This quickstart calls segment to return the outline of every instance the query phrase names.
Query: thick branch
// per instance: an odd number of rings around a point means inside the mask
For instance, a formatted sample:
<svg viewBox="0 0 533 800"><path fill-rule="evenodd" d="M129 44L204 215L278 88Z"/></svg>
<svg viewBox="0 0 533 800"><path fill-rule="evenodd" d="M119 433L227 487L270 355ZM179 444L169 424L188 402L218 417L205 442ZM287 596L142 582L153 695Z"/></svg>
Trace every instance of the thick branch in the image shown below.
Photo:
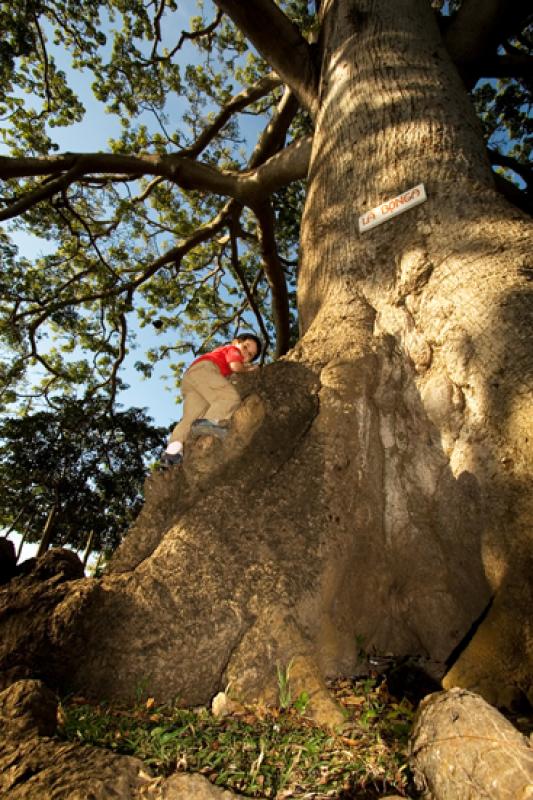
<svg viewBox="0 0 533 800"><path fill-rule="evenodd" d="M294 181L307 177L311 148L311 136L293 143L256 168L242 173L224 171L180 157L168 157L171 164L168 177L183 189L195 189L201 191L209 191L231 197L252 208L266 196Z"/></svg>
<svg viewBox="0 0 533 800"><path fill-rule="evenodd" d="M279 357L286 353L290 345L290 323L289 302L286 281L282 265L278 256L275 239L275 218L271 203L264 203L254 209L259 223L259 235L262 254L265 265L265 272L270 286L272 298L272 311L277 333L275 358Z"/></svg>
<svg viewBox="0 0 533 800"><path fill-rule="evenodd" d="M445 42L450 55L462 74L468 78L471 84L477 78L486 74L477 70L477 63L496 54L497 46L513 33L519 33L520 24L527 16L529 9L529 0L515 0L514 4L506 0L464 0L458 12L452 20L445 34Z"/></svg>
<svg viewBox="0 0 533 800"><path fill-rule="evenodd" d="M254 200L251 189L252 184L256 187L255 195L259 201L267 194L271 194L296 180L307 178L313 137L309 136L304 138L297 140L269 159L255 170L247 173L250 184L247 188L250 206L254 207Z"/></svg>
<svg viewBox="0 0 533 800"><path fill-rule="evenodd" d="M278 7L272 0L255 0L251 3L240 0L215 0L216 4L230 17L271 66L292 89L302 105L315 117L318 107L318 73L313 61L311 48L300 32L298 28Z"/></svg>
<svg viewBox="0 0 533 800"><path fill-rule="evenodd" d="M249 162L249 168L254 168L279 151L283 148L288 129L299 107L298 101L292 90L287 87L270 121L258 141Z"/></svg>
<svg viewBox="0 0 533 800"><path fill-rule="evenodd" d="M298 108L298 102L291 90L287 87L269 123L263 132L251 156L248 167L252 168L260 166L283 147L287 131ZM249 288L244 274L240 268L237 250L237 236L241 235L238 230L238 221L241 205L233 199L227 206L231 212L232 218L231 235L232 261L234 269L241 282L249 304L255 315L267 348L270 342L269 336L254 298L253 293ZM279 323L283 324L284 316L282 313L273 319L276 329L276 340L280 349L280 341L284 341L287 337L285 331L279 327ZM269 263L265 261L265 272L270 285L275 284L277 280L285 282L284 274L280 276L278 269L272 277L268 275ZM309 156L305 165L305 174L307 174ZM302 158L302 149L295 158Z"/></svg>
<svg viewBox="0 0 533 800"><path fill-rule="evenodd" d="M125 176L138 177L149 174L170 177L172 170L172 163L176 156L143 155L136 156L105 153L66 153L58 155L35 158L30 157L14 158L0 155L0 178L4 179L26 177L41 175L56 175L70 169L77 168L80 174L105 174L122 173L117 176L117 180Z"/></svg>
<svg viewBox="0 0 533 800"><path fill-rule="evenodd" d="M35 189L29 192L0 212L0 221L6 221L22 214L26 211L44 200L65 189L80 175L80 171L77 165L73 165L69 170L53 180L46 180Z"/></svg>
<svg viewBox="0 0 533 800"><path fill-rule="evenodd" d="M502 175L498 173L493 173L496 189L510 202L529 215L533 216L533 198L527 193L520 189L513 183Z"/></svg>
<svg viewBox="0 0 533 800"><path fill-rule="evenodd" d="M56 191L71 183L73 175L100 174L118 170L139 177L147 174L164 176L185 190L209 191L234 198L246 205L253 206L260 194L270 193L293 181L306 176L310 152L310 137L294 143L257 169L242 173L221 170L180 156L129 156L97 153L91 154L70 154L41 158L18 158L0 157L0 177L25 177L43 174L56 174L68 171L67 175L62 174L55 187ZM21 198L1 212L1 219L8 219L25 210L54 193L54 187L50 188L52 182ZM15 213L12 208L22 209Z"/></svg>
<svg viewBox="0 0 533 800"><path fill-rule="evenodd" d="M516 78L529 78L533 77L533 57L523 54L507 55L497 56L479 59L469 68L464 71L471 84L481 77L486 78L503 78L507 77Z"/></svg>

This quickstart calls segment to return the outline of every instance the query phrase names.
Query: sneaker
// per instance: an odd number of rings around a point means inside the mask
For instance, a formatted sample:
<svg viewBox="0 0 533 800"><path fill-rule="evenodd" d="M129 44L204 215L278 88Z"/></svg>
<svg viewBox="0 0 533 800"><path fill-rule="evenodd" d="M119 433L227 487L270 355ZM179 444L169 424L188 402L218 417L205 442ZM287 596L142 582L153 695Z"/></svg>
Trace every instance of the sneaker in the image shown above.
<svg viewBox="0 0 533 800"><path fill-rule="evenodd" d="M171 454L164 452L160 458L160 463L162 467L166 469L181 464L183 460L183 455L180 453Z"/></svg>
<svg viewBox="0 0 533 800"><path fill-rule="evenodd" d="M215 435L223 438L227 435L228 431L227 425L214 423L207 419L202 418L196 420L191 427L191 432L195 435Z"/></svg>

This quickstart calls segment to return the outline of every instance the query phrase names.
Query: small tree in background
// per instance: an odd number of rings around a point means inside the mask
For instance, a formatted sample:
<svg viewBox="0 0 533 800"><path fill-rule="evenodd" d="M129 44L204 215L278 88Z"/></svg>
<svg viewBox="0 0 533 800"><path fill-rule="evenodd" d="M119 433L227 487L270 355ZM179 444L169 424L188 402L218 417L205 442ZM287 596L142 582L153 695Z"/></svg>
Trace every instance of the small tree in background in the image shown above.
<svg viewBox="0 0 533 800"><path fill-rule="evenodd" d="M5 420L0 427L0 487L3 498L0 522L25 536L31 542L40 541L39 554L43 553L52 545L68 545L76 549L111 551L116 547L123 532L137 513L142 503L142 487L146 472L146 460L153 457L164 441L165 430L151 425L151 420L142 409L134 408L110 414L103 400L94 398L88 401L64 399L56 403L56 409Z"/></svg>

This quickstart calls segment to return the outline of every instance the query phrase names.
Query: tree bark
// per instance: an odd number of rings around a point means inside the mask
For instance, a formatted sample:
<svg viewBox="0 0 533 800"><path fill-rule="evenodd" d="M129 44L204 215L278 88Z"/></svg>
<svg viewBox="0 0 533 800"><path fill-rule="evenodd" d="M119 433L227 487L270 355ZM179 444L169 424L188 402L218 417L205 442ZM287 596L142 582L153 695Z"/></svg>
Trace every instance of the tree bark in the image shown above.
<svg viewBox="0 0 533 800"><path fill-rule="evenodd" d="M45 554L51 545L59 510L59 503L55 503L50 509L43 531L37 554L37 558Z"/></svg>
<svg viewBox="0 0 533 800"><path fill-rule="evenodd" d="M19 560L22 552L22 549L26 539L29 525L27 526L22 533L20 539L19 544L16 555L16 562L18 563Z"/></svg>
<svg viewBox="0 0 533 800"><path fill-rule="evenodd" d="M527 800L533 789L533 751L529 742L506 718L475 694L455 688L449 692L431 695L423 701L417 713L411 739L411 760L419 788L434 800L478 800L485 797L494 800Z"/></svg>
<svg viewBox="0 0 533 800"><path fill-rule="evenodd" d="M87 541L82 561L83 568L86 569L88 560L92 550L94 542L95 534L94 530L91 530L87 538Z"/></svg>
<svg viewBox="0 0 533 800"><path fill-rule="evenodd" d="M354 538L353 558L346 561L357 601L351 604L359 632L377 651L425 651L444 659L485 608L490 596L516 585L527 598L531 584L531 496L524 490L531 478L531 387L533 356L530 340L532 301L523 269L531 246L531 221L496 195L477 122L459 78L444 49L427 4L413 0L391 3L352 3L336 1L323 4L324 45L320 112L317 121L302 234L299 304L303 337L294 354L302 361L325 365L321 406L332 453L347 450L347 468L325 475L324 506ZM508 614L501 618L492 652L484 647L485 667L460 678L498 702L514 682L526 690L531 680L524 598L513 629L519 631L509 645ZM358 233L357 216L421 182L426 186L428 202L364 234ZM376 359L373 388L356 413L350 372L357 360L372 353ZM357 531L354 513L336 487L339 481L349 488L363 522ZM497 662L503 649L507 671ZM373 491L365 484L371 472Z"/></svg>

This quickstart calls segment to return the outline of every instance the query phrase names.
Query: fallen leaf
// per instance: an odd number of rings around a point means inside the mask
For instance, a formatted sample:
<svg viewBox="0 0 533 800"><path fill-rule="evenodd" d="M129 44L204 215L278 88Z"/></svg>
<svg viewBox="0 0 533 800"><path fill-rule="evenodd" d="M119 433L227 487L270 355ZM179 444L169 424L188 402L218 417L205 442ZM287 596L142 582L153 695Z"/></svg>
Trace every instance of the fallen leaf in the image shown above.
<svg viewBox="0 0 533 800"><path fill-rule="evenodd" d="M365 703L365 696L351 696L349 697L345 697L341 698L342 704L347 705L361 705Z"/></svg>
<svg viewBox="0 0 533 800"><path fill-rule="evenodd" d="M340 739L343 743L349 746L356 746L360 744L359 740L354 739L347 737L341 736Z"/></svg>

